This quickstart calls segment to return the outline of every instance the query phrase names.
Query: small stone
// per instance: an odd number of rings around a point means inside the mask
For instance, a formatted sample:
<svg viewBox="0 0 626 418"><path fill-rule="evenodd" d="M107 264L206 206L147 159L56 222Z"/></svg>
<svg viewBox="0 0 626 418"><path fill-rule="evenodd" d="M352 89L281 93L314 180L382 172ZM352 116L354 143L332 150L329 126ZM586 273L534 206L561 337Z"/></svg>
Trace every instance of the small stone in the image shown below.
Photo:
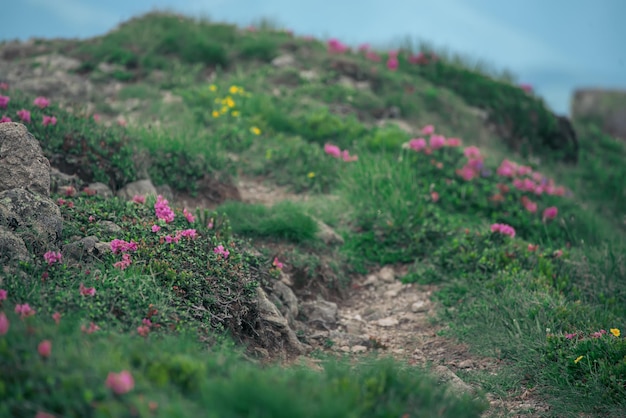
<svg viewBox="0 0 626 418"><path fill-rule="evenodd" d="M385 291L383 295L385 299L392 299L397 297L399 293L399 291L397 290L387 290L389 291Z"/></svg>
<svg viewBox="0 0 626 418"><path fill-rule="evenodd" d="M368 348L362 345L356 345L352 347L350 351L353 353L357 353L366 352Z"/></svg>
<svg viewBox="0 0 626 418"><path fill-rule="evenodd" d="M411 311L415 313L424 312L428 311L428 305L427 301L421 300L414 302L411 306Z"/></svg>
<svg viewBox="0 0 626 418"><path fill-rule="evenodd" d="M363 284L365 286L376 286L378 283L378 278L376 275L372 274L371 274L367 276L367 278Z"/></svg>
<svg viewBox="0 0 626 418"><path fill-rule="evenodd" d="M457 367L461 369L469 369L474 367L474 363L472 360L468 359L462 361L457 364Z"/></svg>
<svg viewBox="0 0 626 418"><path fill-rule="evenodd" d="M383 327L389 327L393 326L398 325L399 321L394 317L386 317L388 318L383 318L376 321L376 324Z"/></svg>
<svg viewBox="0 0 626 418"><path fill-rule="evenodd" d="M389 266L385 266L379 271L378 276L382 281L390 283L395 281L395 274L394 270L390 267Z"/></svg>
<svg viewBox="0 0 626 418"><path fill-rule="evenodd" d="M339 348L340 351L345 352L350 352L350 347L345 345Z"/></svg>

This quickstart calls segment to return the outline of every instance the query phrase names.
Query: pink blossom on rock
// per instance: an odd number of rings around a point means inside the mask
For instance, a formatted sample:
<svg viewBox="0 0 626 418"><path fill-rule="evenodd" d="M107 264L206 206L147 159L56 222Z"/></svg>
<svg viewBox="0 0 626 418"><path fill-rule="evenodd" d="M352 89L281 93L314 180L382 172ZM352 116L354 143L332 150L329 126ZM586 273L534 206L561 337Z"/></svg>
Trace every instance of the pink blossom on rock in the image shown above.
<svg viewBox="0 0 626 418"><path fill-rule="evenodd" d="M30 123L31 121L31 112L25 109L22 109L16 112L21 121L25 123Z"/></svg>
<svg viewBox="0 0 626 418"><path fill-rule="evenodd" d="M281 270L284 266L284 264L283 263L279 261L277 257L275 257L273 261L272 265L279 270Z"/></svg>
<svg viewBox="0 0 626 418"><path fill-rule="evenodd" d="M134 195L132 201L139 204L144 204L146 199L144 195Z"/></svg>
<svg viewBox="0 0 626 418"><path fill-rule="evenodd" d="M137 251L137 243L133 242L127 242L123 240L117 239L111 240L110 247L114 254L118 254L127 252L132 251Z"/></svg>
<svg viewBox="0 0 626 418"><path fill-rule="evenodd" d="M50 265L54 265L53 264L58 262L60 263L62 259L62 255L61 252L57 252L49 251L44 254L44 258L46 262Z"/></svg>
<svg viewBox="0 0 626 418"><path fill-rule="evenodd" d="M40 356L44 358L48 358L51 354L51 349L52 343L48 340L44 340L39 343L38 348L38 352Z"/></svg>
<svg viewBox="0 0 626 418"><path fill-rule="evenodd" d="M130 372L124 370L119 373L110 372L107 377L105 385L112 390L115 394L120 395L124 394L128 392L134 388L134 380Z"/></svg>
<svg viewBox="0 0 626 418"><path fill-rule="evenodd" d="M45 126L52 125L52 126L56 125L57 121L56 117L44 115L43 118L43 123L42 121L43 126Z"/></svg>
<svg viewBox="0 0 626 418"><path fill-rule="evenodd" d="M1 119L0 117L0 123L7 123L12 122L11 118L10 118L5 115L3 115Z"/></svg>
<svg viewBox="0 0 626 418"><path fill-rule="evenodd" d="M41 109L43 109L49 106L50 102L48 99L42 96L38 96L40 97L35 98L33 102L33 104Z"/></svg>
<svg viewBox="0 0 626 418"><path fill-rule="evenodd" d="M10 327L10 323L5 313L4 312L0 312L0 336L7 334L8 331Z"/></svg>

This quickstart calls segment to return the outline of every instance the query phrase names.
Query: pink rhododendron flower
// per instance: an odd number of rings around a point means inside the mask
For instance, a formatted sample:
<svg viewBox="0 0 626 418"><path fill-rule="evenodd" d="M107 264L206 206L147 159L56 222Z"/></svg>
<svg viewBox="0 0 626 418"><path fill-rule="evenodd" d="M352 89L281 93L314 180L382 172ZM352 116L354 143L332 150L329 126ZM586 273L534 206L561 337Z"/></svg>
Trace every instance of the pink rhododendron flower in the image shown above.
<svg viewBox="0 0 626 418"><path fill-rule="evenodd" d="M153 324L152 324L151 320L147 318L143 318L142 320L142 324L145 326L150 327L152 327Z"/></svg>
<svg viewBox="0 0 626 418"><path fill-rule="evenodd" d="M434 126L432 125L425 125L421 130L421 134L424 135L430 135L434 133Z"/></svg>
<svg viewBox="0 0 626 418"><path fill-rule="evenodd" d="M40 96L36 98L35 98L33 102L33 104L41 109L43 109L49 106L50 102L47 98Z"/></svg>
<svg viewBox="0 0 626 418"><path fill-rule="evenodd" d="M535 213L537 209L537 203L533 202L525 196L524 195L521 199L522 204L526 210L530 212L531 213Z"/></svg>
<svg viewBox="0 0 626 418"><path fill-rule="evenodd" d="M569 334L565 334L565 338L570 340L574 338L575 336L576 338L576 334L574 333L567 333Z"/></svg>
<svg viewBox="0 0 626 418"><path fill-rule="evenodd" d="M115 263L114 264L114 268L119 268L120 270L124 270L129 267L131 263L132 263L130 254L126 253L125 252L122 256L122 260Z"/></svg>
<svg viewBox="0 0 626 418"><path fill-rule="evenodd" d="M193 223L195 222L195 218L194 215L185 208L183 210L183 214L189 223Z"/></svg>
<svg viewBox="0 0 626 418"><path fill-rule="evenodd" d="M537 250L538 249L538 245L528 244L528 247L527 248L529 252L533 252Z"/></svg>
<svg viewBox="0 0 626 418"><path fill-rule="evenodd" d="M25 109L22 109L16 112L21 121L25 123L30 123L31 121L31 112Z"/></svg>
<svg viewBox="0 0 626 418"><path fill-rule="evenodd" d="M477 147L473 146L469 146L464 149L464 155L469 159L482 159L480 151Z"/></svg>
<svg viewBox="0 0 626 418"><path fill-rule="evenodd" d="M558 258L562 256L563 255L563 251L559 249L559 250L554 251L553 256L554 258Z"/></svg>
<svg viewBox="0 0 626 418"><path fill-rule="evenodd" d="M434 203L438 202L439 198L439 193L435 191L431 192L431 198Z"/></svg>
<svg viewBox="0 0 626 418"><path fill-rule="evenodd" d="M134 195L132 201L139 204L144 204L146 199L144 195Z"/></svg>
<svg viewBox="0 0 626 418"><path fill-rule="evenodd" d="M223 247L225 246L221 245L218 245L218 246L214 248L214 253L220 255L225 259L228 258L229 254L230 254L228 250Z"/></svg>
<svg viewBox="0 0 626 418"><path fill-rule="evenodd" d="M392 71L398 70L399 62L397 58L398 57L390 56L389 57L386 64L388 69Z"/></svg>
<svg viewBox="0 0 626 418"><path fill-rule="evenodd" d="M57 252L49 251L44 254L44 258L46 262L50 265L55 264L53 263L61 262L62 258L62 256L61 252Z"/></svg>
<svg viewBox="0 0 626 418"><path fill-rule="evenodd" d="M555 219L558 214L558 210L556 207L552 206L545 209L542 216L543 221Z"/></svg>
<svg viewBox="0 0 626 418"><path fill-rule="evenodd" d="M356 161L358 160L358 156L350 156L349 152L348 150L344 150L342 153L342 159L346 162L351 162Z"/></svg>
<svg viewBox="0 0 626 418"><path fill-rule="evenodd" d="M118 254L131 251L137 251L137 243L133 242L127 242L123 240L117 239L111 240L110 247L114 254Z"/></svg>
<svg viewBox="0 0 626 418"><path fill-rule="evenodd" d="M523 91L527 93L531 93L533 92L533 88L532 85L525 83L521 84L520 84L519 88L520 87Z"/></svg>
<svg viewBox="0 0 626 418"><path fill-rule="evenodd" d="M19 314L22 319L28 317L35 315L36 311L34 310L27 303L25 304L17 304L15 307L15 313Z"/></svg>
<svg viewBox="0 0 626 418"><path fill-rule="evenodd" d="M44 340L39 343L38 348L38 352L41 357L47 358L50 356L51 352L51 342L48 340Z"/></svg>
<svg viewBox="0 0 626 418"><path fill-rule="evenodd" d="M365 57L369 60L375 62L379 62L381 61L381 57L375 52L370 50L366 52Z"/></svg>
<svg viewBox="0 0 626 418"><path fill-rule="evenodd" d="M456 169L456 174L463 178L466 181L470 181L475 178L478 174L478 173L470 164L466 164L460 169Z"/></svg>
<svg viewBox="0 0 626 418"><path fill-rule="evenodd" d="M59 325L61 317L61 314L59 312L55 312L52 316L53 320L55 321L56 325Z"/></svg>
<svg viewBox="0 0 626 418"><path fill-rule="evenodd" d="M446 140L444 136L438 135L432 135L429 142L430 146L433 150L441 148L445 146L446 144Z"/></svg>
<svg viewBox="0 0 626 418"><path fill-rule="evenodd" d="M448 138L446 141L446 146L451 147L460 147L462 144L462 140L459 138Z"/></svg>
<svg viewBox="0 0 626 418"><path fill-rule="evenodd" d="M94 296L96 292L95 288L91 287L88 288L83 285L83 283L80 283L79 286L79 291L82 296Z"/></svg>
<svg viewBox="0 0 626 418"><path fill-rule="evenodd" d="M3 289L0 289L0 301L8 299L7 298L7 294L8 294L7 290Z"/></svg>
<svg viewBox="0 0 626 418"><path fill-rule="evenodd" d="M197 231L194 229L185 229L187 230L180 231L180 236L191 238L195 238L197 235Z"/></svg>
<svg viewBox="0 0 626 418"><path fill-rule="evenodd" d="M52 125L56 125L57 121L56 117L44 115L42 124L45 126Z"/></svg>
<svg viewBox="0 0 626 418"><path fill-rule="evenodd" d="M6 108L10 100L10 98L11 97L7 96L0 95L0 108Z"/></svg>
<svg viewBox="0 0 626 418"><path fill-rule="evenodd" d="M151 329L147 326L143 325L138 327L137 326L137 331L140 336L145 337L149 334L150 330Z"/></svg>
<svg viewBox="0 0 626 418"><path fill-rule="evenodd" d="M95 324L92 321L87 328L83 325L81 325L81 331L85 333L90 334L94 333L96 331L100 330L100 327Z"/></svg>
<svg viewBox="0 0 626 418"><path fill-rule="evenodd" d="M423 138L414 138L409 141L409 147L414 150L418 152L419 152L427 146L426 140Z"/></svg>
<svg viewBox="0 0 626 418"><path fill-rule="evenodd" d="M325 153L334 157L337 158L341 157L341 152L340 148L334 145L330 144L325 144L324 149Z"/></svg>
<svg viewBox="0 0 626 418"><path fill-rule="evenodd" d="M8 331L10 327L10 323L5 313L4 312L0 312L0 336L7 334Z"/></svg>
<svg viewBox="0 0 626 418"><path fill-rule="evenodd" d="M134 380L130 372L124 370L119 373L110 372L107 377L105 385L112 390L115 394L119 395L124 394L128 392L134 388Z"/></svg>
<svg viewBox="0 0 626 418"><path fill-rule="evenodd" d="M157 201L154 206L155 212L158 219L161 219L168 223L172 222L175 218L175 214L169 206L167 200L162 197L164 196L158 195L157 197Z"/></svg>
<svg viewBox="0 0 626 418"><path fill-rule="evenodd" d="M96 218L92 215L90 215L88 219L88 220L90 223L94 222Z"/></svg>
<svg viewBox="0 0 626 418"><path fill-rule="evenodd" d="M509 225L505 224L500 224L496 223L491 225L491 231L493 232L497 232L501 234L510 236L511 238L515 237L515 232L514 228Z"/></svg>
<svg viewBox="0 0 626 418"><path fill-rule="evenodd" d="M335 53L339 54L348 51L349 48L338 40L334 38L330 39L327 43L329 53Z"/></svg>
<svg viewBox="0 0 626 418"><path fill-rule="evenodd" d="M11 118L10 118L5 115L3 115L1 119L0 117L0 123L7 123L12 122Z"/></svg>
<svg viewBox="0 0 626 418"><path fill-rule="evenodd" d="M273 261L272 265L279 270L281 270L283 267L284 266L282 262L279 261L277 257L275 257Z"/></svg>

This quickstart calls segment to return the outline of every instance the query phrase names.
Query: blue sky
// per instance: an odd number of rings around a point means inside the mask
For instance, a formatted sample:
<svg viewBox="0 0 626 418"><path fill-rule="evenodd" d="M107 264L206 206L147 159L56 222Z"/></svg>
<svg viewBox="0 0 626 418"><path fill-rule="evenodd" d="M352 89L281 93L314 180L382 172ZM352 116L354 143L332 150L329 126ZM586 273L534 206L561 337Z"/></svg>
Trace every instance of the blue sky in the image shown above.
<svg viewBox="0 0 626 418"><path fill-rule="evenodd" d="M626 27L623 20L626 15L626 0L314 0L97 0L21 0L8 2L3 7L3 15L0 21L0 40L36 37L88 37L103 34L130 17L156 9L169 9L195 16L208 16L214 19L245 25L262 17L272 18L301 35L308 34L323 38L334 37L351 44L366 42L382 46L406 37L427 41L435 45L488 63L495 68L512 70L520 82L530 83L555 111L567 115L572 91L579 87L605 87L626 89Z"/></svg>

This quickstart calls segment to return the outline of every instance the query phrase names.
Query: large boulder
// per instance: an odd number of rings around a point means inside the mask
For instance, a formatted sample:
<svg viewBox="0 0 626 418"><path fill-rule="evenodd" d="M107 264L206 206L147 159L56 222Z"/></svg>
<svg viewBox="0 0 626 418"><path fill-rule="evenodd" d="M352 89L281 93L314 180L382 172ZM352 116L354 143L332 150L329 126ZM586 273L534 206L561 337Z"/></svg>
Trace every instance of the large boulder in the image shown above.
<svg viewBox="0 0 626 418"><path fill-rule="evenodd" d="M44 155L39 143L22 123L0 123L0 192L17 188L23 188L45 196L50 196L50 163Z"/></svg>

